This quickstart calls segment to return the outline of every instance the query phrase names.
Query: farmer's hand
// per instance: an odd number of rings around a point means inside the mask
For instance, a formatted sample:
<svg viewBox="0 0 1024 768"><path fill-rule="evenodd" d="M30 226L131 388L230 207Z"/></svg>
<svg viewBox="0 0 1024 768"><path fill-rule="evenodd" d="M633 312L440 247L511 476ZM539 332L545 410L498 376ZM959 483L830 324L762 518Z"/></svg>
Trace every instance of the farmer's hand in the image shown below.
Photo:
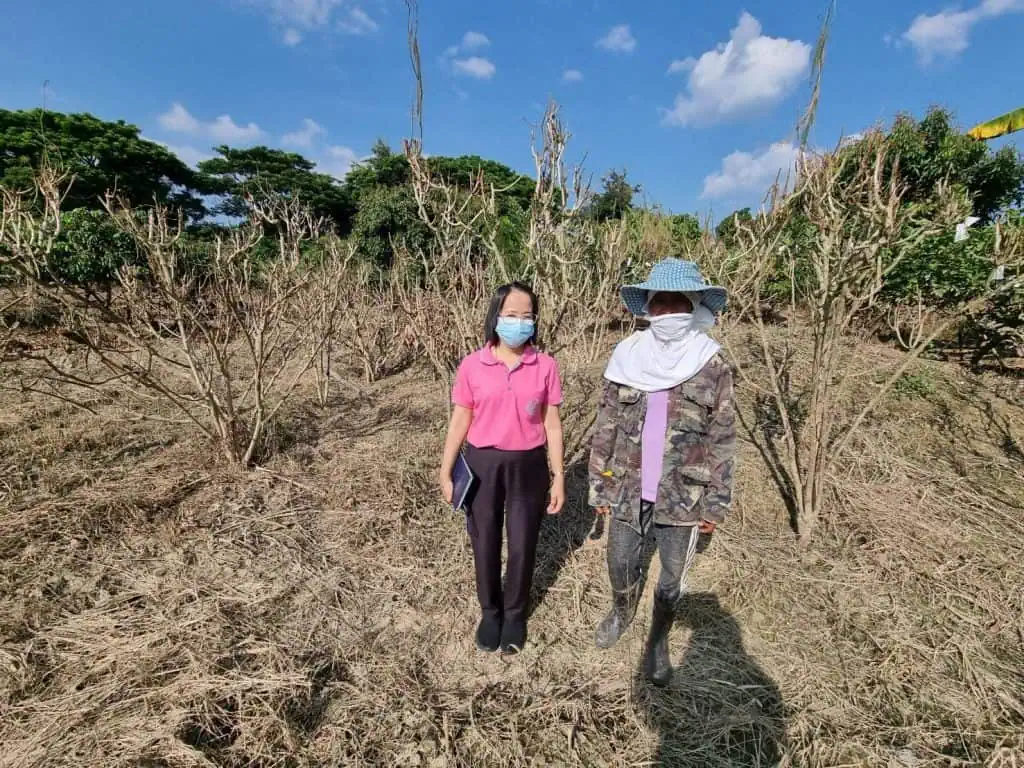
<svg viewBox="0 0 1024 768"><path fill-rule="evenodd" d="M710 544L714 532L716 528L716 524L710 521L702 520L698 526L698 535L695 549L697 553L703 553Z"/></svg>
<svg viewBox="0 0 1024 768"><path fill-rule="evenodd" d="M606 517L606 516L610 515L610 507L595 507L595 514L597 515Z"/></svg>
<svg viewBox="0 0 1024 768"><path fill-rule="evenodd" d="M564 475L556 475L552 481L550 492L550 500L547 512L550 515L556 515L560 513L565 503L566 496Z"/></svg>

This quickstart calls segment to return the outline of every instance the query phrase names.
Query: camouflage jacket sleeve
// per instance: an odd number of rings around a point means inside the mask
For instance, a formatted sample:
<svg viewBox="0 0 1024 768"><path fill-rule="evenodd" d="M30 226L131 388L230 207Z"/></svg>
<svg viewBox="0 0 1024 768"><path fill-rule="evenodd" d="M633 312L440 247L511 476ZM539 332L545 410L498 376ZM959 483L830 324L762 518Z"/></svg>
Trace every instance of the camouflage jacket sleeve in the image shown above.
<svg viewBox="0 0 1024 768"><path fill-rule="evenodd" d="M704 500L704 519L715 522L723 522L731 506L735 457L736 437L733 376L729 367L723 363L715 385L715 402L711 413L707 437L708 441L707 457L710 480Z"/></svg>
<svg viewBox="0 0 1024 768"><path fill-rule="evenodd" d="M613 502L606 493L607 479L605 473L613 462L613 458L617 427L616 409L617 405L616 395L617 386L605 380L601 399L598 410L589 463L589 504L594 507L610 507Z"/></svg>

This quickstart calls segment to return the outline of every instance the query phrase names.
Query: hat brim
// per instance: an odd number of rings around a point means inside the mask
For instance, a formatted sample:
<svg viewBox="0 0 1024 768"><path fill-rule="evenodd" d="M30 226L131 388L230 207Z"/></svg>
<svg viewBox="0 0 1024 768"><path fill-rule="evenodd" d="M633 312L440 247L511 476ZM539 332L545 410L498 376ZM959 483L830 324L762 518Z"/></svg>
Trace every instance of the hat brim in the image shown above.
<svg viewBox="0 0 1024 768"><path fill-rule="evenodd" d="M701 295L701 304L716 315L724 311L727 305L727 289L717 286L707 286L696 289L672 290L644 283L630 286L626 286L621 289L621 298L627 309L635 316L644 316L646 303L648 294L652 292L665 293L697 293Z"/></svg>

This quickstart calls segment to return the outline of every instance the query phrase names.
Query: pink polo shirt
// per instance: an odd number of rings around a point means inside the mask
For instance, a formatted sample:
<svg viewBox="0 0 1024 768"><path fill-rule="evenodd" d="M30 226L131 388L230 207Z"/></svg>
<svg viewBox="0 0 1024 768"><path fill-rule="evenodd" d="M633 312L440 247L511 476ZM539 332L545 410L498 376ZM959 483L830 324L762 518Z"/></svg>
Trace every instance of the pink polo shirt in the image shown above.
<svg viewBox="0 0 1024 768"><path fill-rule="evenodd" d="M487 346L466 357L459 366L452 392L453 404L473 410L473 417L467 440L475 448L492 448L511 451L531 450L545 445L544 415L546 406L559 406L562 402L561 384L557 364L553 358L530 347L525 350L520 364L512 370L496 358L491 347Z"/></svg>

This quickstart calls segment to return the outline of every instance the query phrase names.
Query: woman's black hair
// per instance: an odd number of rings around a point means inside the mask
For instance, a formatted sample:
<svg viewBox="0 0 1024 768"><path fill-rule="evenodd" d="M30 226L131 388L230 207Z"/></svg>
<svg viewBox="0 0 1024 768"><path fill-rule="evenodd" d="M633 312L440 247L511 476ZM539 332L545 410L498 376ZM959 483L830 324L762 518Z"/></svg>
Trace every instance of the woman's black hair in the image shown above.
<svg viewBox="0 0 1024 768"><path fill-rule="evenodd" d="M497 323L505 302L509 294L515 291L527 294L531 301L532 313L536 322L539 317L539 301L537 295L531 287L523 283L516 281L501 286L497 288L491 300L484 324L484 337L485 343L495 346L500 342L497 332ZM534 334L527 342L536 347L540 347L536 326Z"/></svg>

